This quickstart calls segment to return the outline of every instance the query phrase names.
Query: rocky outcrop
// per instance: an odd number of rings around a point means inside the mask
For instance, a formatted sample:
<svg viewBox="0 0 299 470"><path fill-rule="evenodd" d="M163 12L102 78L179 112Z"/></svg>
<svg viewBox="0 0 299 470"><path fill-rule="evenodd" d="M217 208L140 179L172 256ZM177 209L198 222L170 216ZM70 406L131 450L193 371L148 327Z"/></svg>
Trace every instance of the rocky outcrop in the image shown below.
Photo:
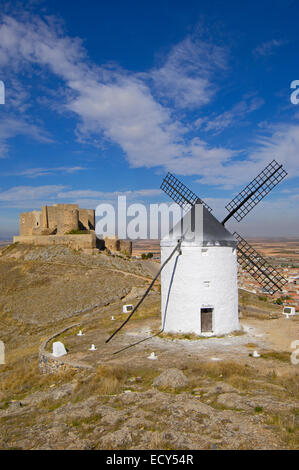
<svg viewBox="0 0 299 470"><path fill-rule="evenodd" d="M177 389L187 386L189 381L188 380L181 370L174 368L165 371L161 374L154 380L153 385L156 387L164 388Z"/></svg>

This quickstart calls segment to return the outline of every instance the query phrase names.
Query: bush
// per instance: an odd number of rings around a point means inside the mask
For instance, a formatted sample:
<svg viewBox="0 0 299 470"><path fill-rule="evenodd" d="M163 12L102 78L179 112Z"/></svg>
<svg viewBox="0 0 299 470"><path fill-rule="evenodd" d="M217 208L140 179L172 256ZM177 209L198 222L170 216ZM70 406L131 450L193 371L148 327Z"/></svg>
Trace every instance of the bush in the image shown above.
<svg viewBox="0 0 299 470"><path fill-rule="evenodd" d="M145 254L144 252L141 256L141 258L144 260L148 259L153 258L153 253L150 252L150 253Z"/></svg>
<svg viewBox="0 0 299 470"><path fill-rule="evenodd" d="M79 234L77 235L84 234L88 234L91 232L88 230L81 230L77 229L79 230L72 230L66 234L69 235L74 235Z"/></svg>

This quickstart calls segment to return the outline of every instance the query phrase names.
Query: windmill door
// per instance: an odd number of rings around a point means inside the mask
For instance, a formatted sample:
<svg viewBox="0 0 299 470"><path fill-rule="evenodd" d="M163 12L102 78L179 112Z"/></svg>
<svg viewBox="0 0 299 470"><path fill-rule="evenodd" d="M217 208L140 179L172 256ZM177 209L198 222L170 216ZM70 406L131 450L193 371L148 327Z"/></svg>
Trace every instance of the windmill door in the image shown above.
<svg viewBox="0 0 299 470"><path fill-rule="evenodd" d="M201 331L202 333L207 332L212 332L213 330L213 308L201 308Z"/></svg>

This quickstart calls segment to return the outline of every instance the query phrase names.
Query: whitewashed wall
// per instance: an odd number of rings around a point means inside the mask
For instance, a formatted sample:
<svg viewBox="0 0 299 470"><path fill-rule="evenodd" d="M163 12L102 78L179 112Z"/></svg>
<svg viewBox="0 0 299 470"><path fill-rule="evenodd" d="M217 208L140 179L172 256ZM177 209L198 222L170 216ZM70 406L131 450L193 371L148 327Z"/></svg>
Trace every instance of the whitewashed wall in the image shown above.
<svg viewBox="0 0 299 470"><path fill-rule="evenodd" d="M219 335L226 334L239 329L238 312L237 261L236 249L228 246L214 246L210 247L196 246L191 247L183 246L181 256L173 255L173 257L163 270L161 276L162 310L162 326L164 321L164 316L166 312L165 323L165 331L176 333L193 333L201 335L200 312L201 308L209 307L213 308L213 335ZM173 246L161 246L161 264L168 257L173 249ZM174 273L172 285L170 286L172 275L177 260L176 269ZM210 287L204 287L204 281L210 281ZM202 250L207 250L206 255Z"/></svg>

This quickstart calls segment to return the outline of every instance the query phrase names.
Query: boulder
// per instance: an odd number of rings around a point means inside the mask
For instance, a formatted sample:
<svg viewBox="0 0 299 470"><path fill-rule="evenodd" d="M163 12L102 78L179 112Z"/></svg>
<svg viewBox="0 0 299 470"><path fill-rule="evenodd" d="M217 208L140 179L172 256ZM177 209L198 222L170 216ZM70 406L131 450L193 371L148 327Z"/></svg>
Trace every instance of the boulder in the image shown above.
<svg viewBox="0 0 299 470"><path fill-rule="evenodd" d="M153 382L153 386L157 387L166 388L171 388L176 389L181 388L186 386L189 382L187 378L183 373L181 370L174 368L167 370L163 372L157 377L155 379Z"/></svg>
<svg viewBox="0 0 299 470"><path fill-rule="evenodd" d="M249 404L247 398L243 397L236 393L223 393L218 396L217 400L218 404L219 404L225 407L225 408L237 410L244 410L249 411L251 408L250 404Z"/></svg>

